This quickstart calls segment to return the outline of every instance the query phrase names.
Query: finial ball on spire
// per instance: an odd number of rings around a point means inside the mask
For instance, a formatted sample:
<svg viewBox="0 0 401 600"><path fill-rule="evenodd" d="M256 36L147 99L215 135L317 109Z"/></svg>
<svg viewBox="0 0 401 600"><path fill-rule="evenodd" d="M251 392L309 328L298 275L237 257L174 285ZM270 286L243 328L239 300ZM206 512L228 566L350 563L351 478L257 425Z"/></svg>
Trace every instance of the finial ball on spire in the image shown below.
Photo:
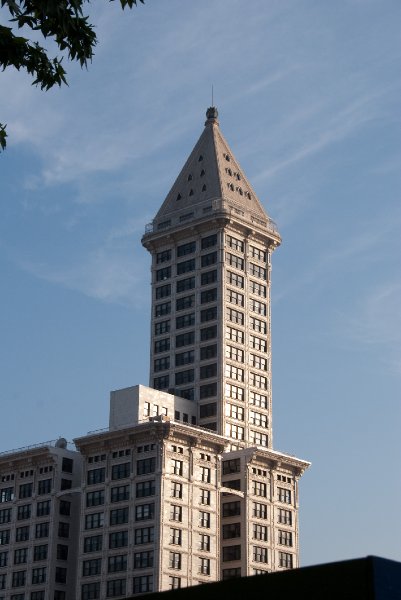
<svg viewBox="0 0 401 600"><path fill-rule="evenodd" d="M216 107L212 106L207 109L206 114L207 119L216 119L217 121L218 116L218 112Z"/></svg>

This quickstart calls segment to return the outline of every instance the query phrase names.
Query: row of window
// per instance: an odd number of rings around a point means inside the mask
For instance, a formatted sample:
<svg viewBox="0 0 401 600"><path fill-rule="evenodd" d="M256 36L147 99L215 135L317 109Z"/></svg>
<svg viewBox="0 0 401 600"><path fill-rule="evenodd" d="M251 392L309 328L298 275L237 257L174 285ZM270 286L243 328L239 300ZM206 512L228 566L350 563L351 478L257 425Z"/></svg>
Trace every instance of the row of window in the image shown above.
<svg viewBox="0 0 401 600"><path fill-rule="evenodd" d="M32 556L29 548L20 548L14 551L13 564L22 564L33 561L36 562L46 560L48 557L48 547L47 543L42 545L33 546ZM68 560L68 546L63 544L57 544L56 551L56 556L57 560ZM7 567L10 563L10 552L6 551L2 551L0 554L0 568Z"/></svg>
<svg viewBox="0 0 401 600"><path fill-rule="evenodd" d="M176 251L176 256L179 257L190 254L195 252L197 248L197 241L191 241L184 244L177 246ZM204 250L217 244L217 234L212 234L201 239L201 250ZM170 261L172 256L172 249L167 249L156 254L156 260L157 264Z"/></svg>
<svg viewBox="0 0 401 600"><path fill-rule="evenodd" d="M49 537L50 522L37 523L32 528L32 539L38 539ZM22 527L17 527L15 531L15 542L22 542L31 539L31 526L24 526ZM57 536L63 538L69 538L70 528L70 523L59 522ZM9 544L11 532L10 529L5 529L0 531L0 546Z"/></svg>
<svg viewBox="0 0 401 600"><path fill-rule="evenodd" d="M111 466L111 480L118 480L130 477L132 469L131 466L131 461L117 464ZM156 466L156 457L152 456L144 459L140 459L136 461L136 475L143 475L155 472ZM102 483L106 480L106 467L100 467L98 468L88 470L87 475L87 484L92 485Z"/></svg>
<svg viewBox="0 0 401 600"><path fill-rule="evenodd" d="M51 478L38 481L36 491L37 495L45 495L51 493L53 486L53 481ZM24 499L32 497L34 490L34 485L32 481L28 483L20 484L18 490L18 499ZM0 503L4 503L13 501L15 497L15 492L14 487L7 487L0 490ZM72 480L62 478L60 482L60 490L69 489L72 487Z"/></svg>
<svg viewBox="0 0 401 600"><path fill-rule="evenodd" d="M46 500L37 502L36 505L28 504L20 505L15 508L8 508L0 509L0 524L8 523L12 521L13 519L14 510L16 510L16 519L19 521L28 519L35 515L37 517L41 517L50 515L51 509L51 500ZM60 500L59 505L59 514L62 515L69 516L71 511L71 503L68 501Z"/></svg>
<svg viewBox="0 0 401 600"><path fill-rule="evenodd" d="M27 570L21 570L19 571L14 571L11 576L11 587L13 588L24 587L27 583ZM38 568L33 568L31 574L31 583L34 584L46 583L47 571L46 567L40 567ZM67 579L67 569L63 567L55 567L55 582L58 583L65 584ZM2 574L0 577L0 589L6 589L7 581L7 574Z"/></svg>

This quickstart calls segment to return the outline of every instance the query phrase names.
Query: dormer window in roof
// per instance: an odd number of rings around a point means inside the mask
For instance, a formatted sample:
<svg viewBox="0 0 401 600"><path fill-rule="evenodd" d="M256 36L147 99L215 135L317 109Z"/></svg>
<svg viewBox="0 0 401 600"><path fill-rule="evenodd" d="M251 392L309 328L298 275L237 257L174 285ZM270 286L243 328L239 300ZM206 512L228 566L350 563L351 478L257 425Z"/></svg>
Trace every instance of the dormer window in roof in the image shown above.
<svg viewBox="0 0 401 600"><path fill-rule="evenodd" d="M229 168L227 168L225 169L227 174L231 176L232 176L232 170Z"/></svg>
<svg viewBox="0 0 401 600"><path fill-rule="evenodd" d="M189 193L189 196L192 196L194 193L192 188Z"/></svg>
<svg viewBox="0 0 401 600"><path fill-rule="evenodd" d="M192 174L189 174L187 180L190 181L193 179Z"/></svg>
<svg viewBox="0 0 401 600"><path fill-rule="evenodd" d="M236 192L237 190L242 197L243 193L242 188L238 187L236 187Z"/></svg>
<svg viewBox="0 0 401 600"><path fill-rule="evenodd" d="M238 181L242 180L241 179L241 177L239 173L235 173L235 176Z"/></svg>
<svg viewBox="0 0 401 600"><path fill-rule="evenodd" d="M202 177L205 175L205 171L203 168L200 174L201 178Z"/></svg>
<svg viewBox="0 0 401 600"><path fill-rule="evenodd" d="M223 155L227 162L230 162L231 158L230 160L230 155L228 154L223 154Z"/></svg>
<svg viewBox="0 0 401 600"><path fill-rule="evenodd" d="M206 191L206 185L204 184L202 188L202 192Z"/></svg>
<svg viewBox="0 0 401 600"><path fill-rule="evenodd" d="M179 192L176 198L176 202L177 201L181 199L181 195Z"/></svg>
<svg viewBox="0 0 401 600"><path fill-rule="evenodd" d="M231 183L227 183L228 188L232 191L234 191L234 185Z"/></svg>
<svg viewBox="0 0 401 600"><path fill-rule="evenodd" d="M201 154L198 159L198 162L201 162L203 160L203 156Z"/></svg>

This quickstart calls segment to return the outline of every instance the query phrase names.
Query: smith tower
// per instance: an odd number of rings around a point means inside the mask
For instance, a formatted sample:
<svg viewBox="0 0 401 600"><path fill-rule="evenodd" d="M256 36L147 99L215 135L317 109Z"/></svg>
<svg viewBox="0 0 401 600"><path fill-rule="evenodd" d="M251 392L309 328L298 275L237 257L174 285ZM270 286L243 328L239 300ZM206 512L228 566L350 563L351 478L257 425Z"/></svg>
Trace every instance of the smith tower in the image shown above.
<svg viewBox="0 0 401 600"><path fill-rule="evenodd" d="M282 242L275 223L270 219L220 131L217 108L212 107L207 110L205 128L152 223L147 228L142 242L152 255L152 294L150 386L193 401L197 407L197 424L232 439L232 449L251 445L272 448L270 277L272 251Z"/></svg>

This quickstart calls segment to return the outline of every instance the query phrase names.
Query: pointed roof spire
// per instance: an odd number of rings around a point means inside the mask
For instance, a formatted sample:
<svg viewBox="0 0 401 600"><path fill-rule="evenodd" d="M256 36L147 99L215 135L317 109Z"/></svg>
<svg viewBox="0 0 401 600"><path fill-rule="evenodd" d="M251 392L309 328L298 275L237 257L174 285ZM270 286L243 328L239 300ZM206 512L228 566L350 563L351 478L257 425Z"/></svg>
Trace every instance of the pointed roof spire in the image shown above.
<svg viewBox="0 0 401 600"><path fill-rule="evenodd" d="M237 220L245 221L251 226L268 230L279 243L280 237L273 221L269 218L223 136L219 128L218 111L215 106L210 106L206 112L205 128L157 214L152 225L147 228L149 232L171 227L181 223L186 226L189 222L212 217L210 211L223 210Z"/></svg>

